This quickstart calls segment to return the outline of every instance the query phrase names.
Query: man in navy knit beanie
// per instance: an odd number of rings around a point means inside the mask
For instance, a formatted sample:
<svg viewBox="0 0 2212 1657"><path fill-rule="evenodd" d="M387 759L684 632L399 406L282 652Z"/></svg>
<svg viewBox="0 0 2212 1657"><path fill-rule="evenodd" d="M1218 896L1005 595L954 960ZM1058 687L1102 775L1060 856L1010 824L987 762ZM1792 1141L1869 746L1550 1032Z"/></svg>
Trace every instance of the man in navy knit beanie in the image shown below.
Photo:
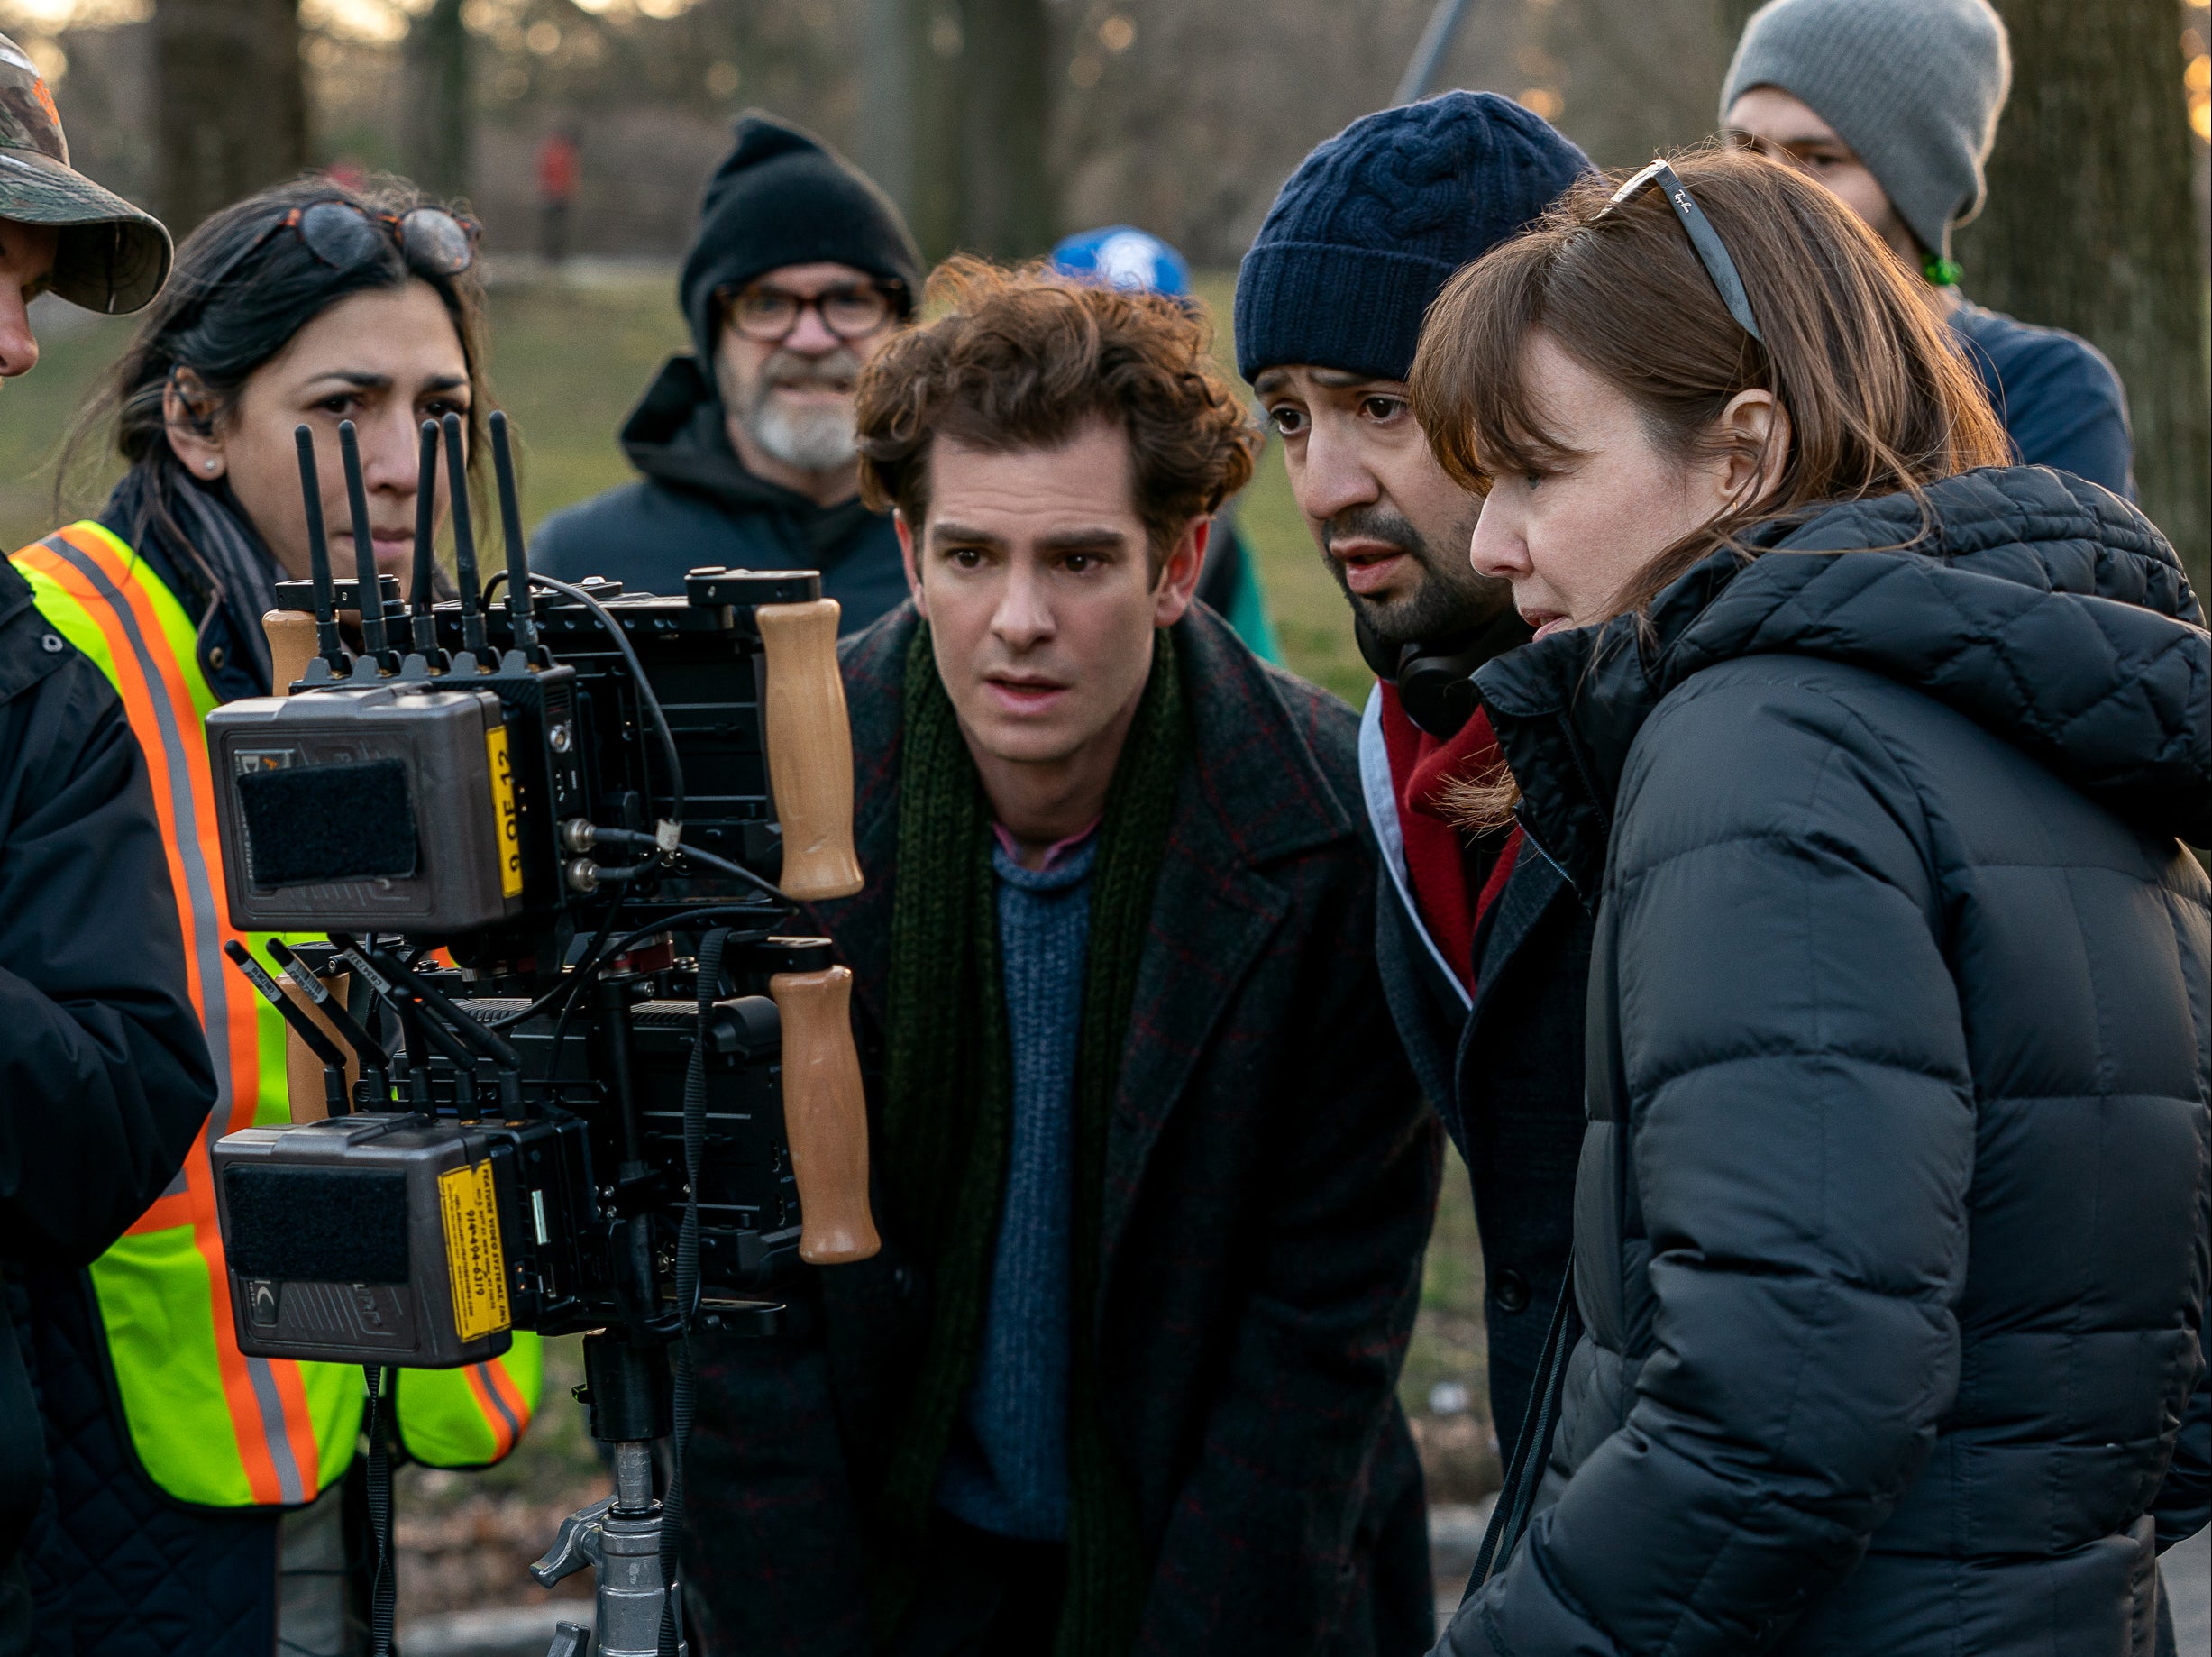
<svg viewBox="0 0 2212 1657"><path fill-rule="evenodd" d="M1574 1172L1583 1130L1581 1023L1589 927L1581 903L1544 857L1522 853L1517 833L1471 834L1454 823L1445 803L1452 783L1486 776L1498 761L1487 719L1474 707L1467 676L1488 656L1528 639L1505 589L1472 571L1468 547L1480 505L1442 471L1412 414L1405 385L1428 306L1454 272L1529 225L1591 165L1575 146L1532 113L1497 95L1455 92L1363 118L1315 149L1284 186L1241 266L1236 300L1237 359L1281 441L1293 493L1329 569L1347 594L1362 654L1379 678L1360 728L1361 786L1390 889L1377 902L1377 952L1394 1021L1416 1073L1471 1170L1484 1254L1491 1416L1503 1447L1510 1448L1531 1387L1569 1251Z"/></svg>

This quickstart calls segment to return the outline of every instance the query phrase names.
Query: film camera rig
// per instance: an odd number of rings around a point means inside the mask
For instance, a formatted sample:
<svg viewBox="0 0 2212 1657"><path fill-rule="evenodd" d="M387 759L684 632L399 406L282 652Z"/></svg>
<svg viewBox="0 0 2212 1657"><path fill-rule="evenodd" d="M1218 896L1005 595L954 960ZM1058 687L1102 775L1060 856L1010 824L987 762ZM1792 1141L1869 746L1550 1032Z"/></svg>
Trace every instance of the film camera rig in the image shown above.
<svg viewBox="0 0 2212 1657"><path fill-rule="evenodd" d="M679 1507L692 1329L772 1333L781 1314L775 1286L799 1266L865 1259L878 1245L868 1207L865 1115L848 1018L850 980L824 939L785 935L796 902L853 893L850 737L834 653L837 609L811 572L693 571L681 598L624 594L614 582L575 586L528 572L505 417L490 417L507 569L480 586L459 416L423 425L411 602L376 568L355 430L339 426L356 561L352 581L332 577L312 432L296 432L314 579L282 584L268 627L284 695L229 703L206 720L232 925L284 936L267 947L293 993L234 941L228 951L321 1067L321 1116L295 1081L293 1125L231 1133L212 1152L238 1340L248 1355L361 1363L368 1369L372 1449L385 1371L479 1363L506 1351L516 1329L586 1334L584 1403L614 1467L616 1494L571 1516L532 1574L545 1586L589 1564L598 1568L596 1630L562 1624L552 1652L637 1657L683 1649L673 1530L654 1492L653 1441L677 1440L668 1508ZM434 602L432 545L441 446L453 517L458 599ZM379 1652L390 1636L390 1572L381 1535L374 1617ZM388 1519L388 1483L379 1457L370 1463L371 1515ZM339 616L357 617L361 649L348 655Z"/></svg>

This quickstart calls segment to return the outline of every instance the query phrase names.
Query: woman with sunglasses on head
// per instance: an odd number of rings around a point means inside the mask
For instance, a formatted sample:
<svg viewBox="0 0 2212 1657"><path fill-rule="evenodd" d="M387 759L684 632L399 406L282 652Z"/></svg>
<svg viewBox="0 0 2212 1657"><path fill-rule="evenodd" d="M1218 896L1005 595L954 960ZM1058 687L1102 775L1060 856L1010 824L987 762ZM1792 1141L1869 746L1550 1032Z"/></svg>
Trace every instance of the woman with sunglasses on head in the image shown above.
<svg viewBox="0 0 2212 1657"><path fill-rule="evenodd" d="M2212 642L2170 546L2124 501L2059 472L2012 466L1985 399L1897 263L1832 196L1780 166L1741 152L1697 154L1624 188L1577 185L1532 233L1461 271L1430 310L1411 383L1421 421L1446 469L1485 494L1472 562L1509 582L1536 639L1475 675L1509 767L1459 802L1473 821L1512 815L1598 911L1587 1030L1589 1127L1577 1191L1573 1295L1501 1506L1500 1542L1439 1648L1452 1657L1631 1652L2013 1657L2147 1651L2156 1607L2154 1551L2204 1524L2202 1468L2170 1467L2199 1374L2212 1201L2212 884L2181 843L2212 840Z"/></svg>
<svg viewBox="0 0 2212 1657"><path fill-rule="evenodd" d="M198 1011L217 1070L217 1103L177 1183L88 1273L32 1278L42 1404L55 1455L52 1497L25 1547L37 1602L37 1650L126 1656L238 1650L336 1652L359 1647L358 1565L341 1509L364 1412L359 1368L247 1359L237 1348L206 1147L230 1131L290 1119L282 1022L222 956L233 938L263 955L266 939L230 929L201 721L217 703L278 691L261 618L275 606L274 583L310 572L295 429L315 434L323 509L343 575L350 570L349 510L337 428L355 425L378 564L406 581L416 520L418 430L423 421L457 413L472 436L486 414L482 301L471 223L397 185L358 192L316 178L273 188L216 214L179 248L172 278L78 431L106 426L127 470L97 517L70 524L14 555L48 618L114 681L152 774ZM482 1465L504 1456L529 1421L540 1384L535 1338L519 1337L507 1359L460 1371L405 1371L398 1385L398 1439L416 1459L444 1466Z"/></svg>

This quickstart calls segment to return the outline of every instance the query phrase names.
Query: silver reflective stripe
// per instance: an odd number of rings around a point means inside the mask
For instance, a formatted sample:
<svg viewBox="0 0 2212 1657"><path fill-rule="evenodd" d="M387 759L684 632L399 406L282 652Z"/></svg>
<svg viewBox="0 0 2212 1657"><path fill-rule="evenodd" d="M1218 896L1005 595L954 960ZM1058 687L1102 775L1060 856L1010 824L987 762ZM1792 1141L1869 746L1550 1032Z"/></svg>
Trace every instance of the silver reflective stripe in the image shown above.
<svg viewBox="0 0 2212 1657"><path fill-rule="evenodd" d="M194 926L193 934L200 971L204 1024L213 1037L207 1043L218 1086L218 1104L209 1124L228 1121L234 1103L234 1078L230 1067L229 985L214 889L197 828L200 812L191 792L190 773L176 710L166 694L159 660L150 648L129 602L97 563L57 534L41 543L78 572L108 604L130 645L147 690L165 755L173 820L178 825L177 843ZM266 1359L244 1358L259 1408L262 1434L277 1474L281 1501L294 1505L307 1500L306 1484L292 1451L274 1375ZM209 1139L203 1131L193 1154L207 1160ZM213 1171L210 1159L204 1171L212 1192Z"/></svg>
<svg viewBox="0 0 2212 1657"><path fill-rule="evenodd" d="M1363 796L1385 866L1390 874L1405 916L1447 983L1451 985L1465 1009L1472 1010L1472 998L1459 975L1449 966L1423 921L1410 888L1402 833L1386 746L1381 728L1381 691L1379 682L1372 690L1362 716L1358 742L1358 755Z"/></svg>
<svg viewBox="0 0 2212 1657"><path fill-rule="evenodd" d="M475 1366L481 1378L483 1391L507 1424L511 1436L510 1442L518 1443L525 1426L510 1410L491 1374L491 1362L488 1361Z"/></svg>

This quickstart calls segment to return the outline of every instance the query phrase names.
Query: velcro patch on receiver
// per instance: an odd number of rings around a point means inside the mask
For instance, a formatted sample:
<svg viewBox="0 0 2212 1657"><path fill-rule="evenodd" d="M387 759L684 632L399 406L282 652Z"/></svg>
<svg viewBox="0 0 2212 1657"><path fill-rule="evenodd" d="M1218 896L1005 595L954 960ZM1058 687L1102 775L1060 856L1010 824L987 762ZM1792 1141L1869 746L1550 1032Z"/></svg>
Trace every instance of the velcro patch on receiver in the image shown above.
<svg viewBox="0 0 2212 1657"><path fill-rule="evenodd" d="M409 1281L410 1257L406 1175L397 1170L233 1167L224 1169L227 1222L224 1240L228 1264L245 1277L292 1281L391 1285Z"/></svg>
<svg viewBox="0 0 2212 1657"><path fill-rule="evenodd" d="M414 874L419 856L406 764L389 757L358 763L319 764L251 771L234 779L247 838L251 880L260 887L276 887Z"/></svg>

